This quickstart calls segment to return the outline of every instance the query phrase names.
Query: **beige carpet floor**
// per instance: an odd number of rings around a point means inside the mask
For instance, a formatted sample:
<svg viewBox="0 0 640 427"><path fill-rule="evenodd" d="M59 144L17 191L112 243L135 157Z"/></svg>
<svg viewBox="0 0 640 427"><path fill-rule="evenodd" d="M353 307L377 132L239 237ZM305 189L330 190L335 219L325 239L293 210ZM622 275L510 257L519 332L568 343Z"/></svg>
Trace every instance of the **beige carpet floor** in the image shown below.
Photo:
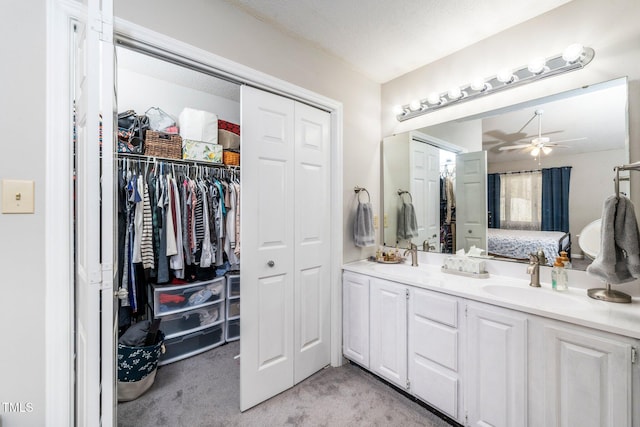
<svg viewBox="0 0 640 427"><path fill-rule="evenodd" d="M243 413L239 412L239 361L233 358L239 351L239 342L236 341L179 362L160 367L154 384L149 391L135 401L118 404L118 426L125 427L167 426L171 427L226 426L404 426L445 427L451 425L412 400L403 395L365 371L353 365L347 364L339 368L326 368L296 386L261 404Z"/></svg>

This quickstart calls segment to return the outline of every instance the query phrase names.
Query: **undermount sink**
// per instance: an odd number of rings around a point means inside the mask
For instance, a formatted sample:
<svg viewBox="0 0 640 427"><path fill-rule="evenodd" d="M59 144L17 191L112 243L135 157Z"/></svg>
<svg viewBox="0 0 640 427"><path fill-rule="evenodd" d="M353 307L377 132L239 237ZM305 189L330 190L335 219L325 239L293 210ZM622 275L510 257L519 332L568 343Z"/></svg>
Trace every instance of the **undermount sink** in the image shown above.
<svg viewBox="0 0 640 427"><path fill-rule="evenodd" d="M581 299L579 295L554 291L546 288L522 287L499 285L486 285L481 289L487 293L498 298L515 302L520 302L546 308L568 307L574 307L582 305L587 305L587 300Z"/></svg>

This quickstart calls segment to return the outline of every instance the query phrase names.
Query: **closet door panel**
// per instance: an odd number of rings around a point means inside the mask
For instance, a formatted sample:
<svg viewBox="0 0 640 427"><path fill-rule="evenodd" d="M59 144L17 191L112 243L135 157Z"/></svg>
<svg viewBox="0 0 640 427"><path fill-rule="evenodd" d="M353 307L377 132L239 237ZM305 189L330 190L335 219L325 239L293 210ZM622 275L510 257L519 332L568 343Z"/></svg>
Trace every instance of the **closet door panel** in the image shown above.
<svg viewBox="0 0 640 427"><path fill-rule="evenodd" d="M294 232L293 227L294 161L294 101L248 87L242 87L241 98L241 126L242 130L241 159L243 178L241 229L242 248L241 289L243 312L241 318L241 337L240 408L245 410L293 386L294 273Z"/></svg>
<svg viewBox="0 0 640 427"><path fill-rule="evenodd" d="M295 130L296 134L295 151L295 292L295 315L294 346L296 354L294 364L294 381L298 383L330 363L330 217L329 213L330 193L330 114L303 104L295 103Z"/></svg>

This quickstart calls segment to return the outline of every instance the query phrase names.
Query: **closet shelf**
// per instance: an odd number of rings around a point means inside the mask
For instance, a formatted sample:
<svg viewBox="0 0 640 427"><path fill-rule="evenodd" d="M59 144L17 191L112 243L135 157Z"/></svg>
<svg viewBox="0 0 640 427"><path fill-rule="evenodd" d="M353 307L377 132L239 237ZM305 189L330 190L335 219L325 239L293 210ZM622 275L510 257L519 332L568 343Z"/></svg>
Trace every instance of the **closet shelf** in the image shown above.
<svg viewBox="0 0 640 427"><path fill-rule="evenodd" d="M143 161L148 162L152 162L156 161L163 162L167 162L179 164L201 166L224 168L238 170L240 169L240 166L234 165L228 165L220 163L215 163L190 159L188 160L182 159L168 158L136 154L124 153L115 153L115 157L119 159L130 159Z"/></svg>

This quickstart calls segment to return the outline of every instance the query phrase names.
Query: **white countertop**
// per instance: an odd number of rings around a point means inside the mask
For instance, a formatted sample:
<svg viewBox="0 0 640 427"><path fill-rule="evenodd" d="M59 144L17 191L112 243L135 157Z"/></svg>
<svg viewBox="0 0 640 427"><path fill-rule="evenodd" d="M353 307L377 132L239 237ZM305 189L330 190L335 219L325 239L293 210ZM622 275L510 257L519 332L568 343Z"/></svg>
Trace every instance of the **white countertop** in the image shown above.
<svg viewBox="0 0 640 427"><path fill-rule="evenodd" d="M344 270L367 275L447 294L478 301L592 328L633 338L640 339L640 298L634 297L631 303L614 303L597 300L588 297L586 289L571 287L565 292L554 291L549 284L543 282L541 289L529 286L528 275L523 275L523 279L492 274L487 279L471 278L443 273L438 265L421 263L418 267L412 267L410 263L398 264L384 264L363 260L342 265Z"/></svg>

